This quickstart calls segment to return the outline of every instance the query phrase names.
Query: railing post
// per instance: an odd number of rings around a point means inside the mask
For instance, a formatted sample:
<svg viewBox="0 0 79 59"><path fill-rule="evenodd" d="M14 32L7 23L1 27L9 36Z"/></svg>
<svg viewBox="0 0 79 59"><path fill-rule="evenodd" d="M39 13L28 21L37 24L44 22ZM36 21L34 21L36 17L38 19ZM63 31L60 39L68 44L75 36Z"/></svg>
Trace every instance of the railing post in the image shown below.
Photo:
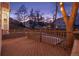
<svg viewBox="0 0 79 59"><path fill-rule="evenodd" d="M40 28L40 43L42 40L42 32Z"/></svg>
<svg viewBox="0 0 79 59"><path fill-rule="evenodd" d="M2 41L2 31L0 27L0 55L1 57L1 53Z"/></svg>
<svg viewBox="0 0 79 59"><path fill-rule="evenodd" d="M62 38L64 38L64 32L62 32Z"/></svg>

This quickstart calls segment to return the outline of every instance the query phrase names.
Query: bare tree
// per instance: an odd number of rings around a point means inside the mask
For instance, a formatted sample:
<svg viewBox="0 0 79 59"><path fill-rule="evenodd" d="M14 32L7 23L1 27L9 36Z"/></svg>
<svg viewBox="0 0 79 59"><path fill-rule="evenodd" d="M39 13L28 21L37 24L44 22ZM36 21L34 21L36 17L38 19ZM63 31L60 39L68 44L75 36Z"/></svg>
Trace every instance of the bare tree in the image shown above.
<svg viewBox="0 0 79 59"><path fill-rule="evenodd" d="M26 5L21 5L19 9L17 10L15 14L17 15L18 22L19 21L24 21L25 24L25 20L27 19L25 19L27 15L27 10L25 6Z"/></svg>
<svg viewBox="0 0 79 59"><path fill-rule="evenodd" d="M78 9L79 5L79 3L78 2L74 2L72 5L71 13L69 19L67 16L66 9L65 11L64 3L60 2L60 4L61 12L64 18L64 21L66 25L67 38L66 43L67 41L66 46L71 47L72 47L74 39L73 41L73 32L72 34L73 30L73 26L74 22L76 19Z"/></svg>
<svg viewBox="0 0 79 59"><path fill-rule="evenodd" d="M29 24L30 22L30 27L33 29L35 26L35 22L34 24L35 18L34 12L33 9L33 7L30 12L29 18L30 16Z"/></svg>
<svg viewBox="0 0 79 59"><path fill-rule="evenodd" d="M36 12L36 21L39 22L40 21L39 16L40 18L40 11L36 10L38 11L34 11Z"/></svg>

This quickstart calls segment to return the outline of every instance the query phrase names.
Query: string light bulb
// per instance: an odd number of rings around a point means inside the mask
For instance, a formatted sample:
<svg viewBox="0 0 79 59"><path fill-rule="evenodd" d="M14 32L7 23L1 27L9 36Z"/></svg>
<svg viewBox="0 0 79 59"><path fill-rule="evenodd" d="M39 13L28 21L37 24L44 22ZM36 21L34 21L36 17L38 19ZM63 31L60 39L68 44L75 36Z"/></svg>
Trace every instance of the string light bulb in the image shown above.
<svg viewBox="0 0 79 59"><path fill-rule="evenodd" d="M60 5L63 5L63 2L60 2Z"/></svg>

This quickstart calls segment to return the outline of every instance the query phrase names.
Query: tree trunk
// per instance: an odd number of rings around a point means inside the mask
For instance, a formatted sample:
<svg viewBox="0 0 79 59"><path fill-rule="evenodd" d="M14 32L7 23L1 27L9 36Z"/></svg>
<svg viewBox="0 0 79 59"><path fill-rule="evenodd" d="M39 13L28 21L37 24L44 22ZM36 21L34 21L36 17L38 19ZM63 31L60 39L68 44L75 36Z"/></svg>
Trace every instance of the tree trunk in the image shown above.
<svg viewBox="0 0 79 59"><path fill-rule="evenodd" d="M66 25L66 47L71 48L72 48L73 44L73 40L74 42L73 37L73 31L71 29L72 25L71 27L68 25Z"/></svg>
<svg viewBox="0 0 79 59"><path fill-rule="evenodd" d="M64 18L64 21L66 25L66 32L67 38L66 36L65 46L69 48L71 48L73 44L73 40L74 42L73 37L73 26L76 19L77 12L78 10L78 6L79 4L76 2L74 2L72 6L71 14L69 19L68 19L64 6L63 2L62 4L60 4L62 14Z"/></svg>

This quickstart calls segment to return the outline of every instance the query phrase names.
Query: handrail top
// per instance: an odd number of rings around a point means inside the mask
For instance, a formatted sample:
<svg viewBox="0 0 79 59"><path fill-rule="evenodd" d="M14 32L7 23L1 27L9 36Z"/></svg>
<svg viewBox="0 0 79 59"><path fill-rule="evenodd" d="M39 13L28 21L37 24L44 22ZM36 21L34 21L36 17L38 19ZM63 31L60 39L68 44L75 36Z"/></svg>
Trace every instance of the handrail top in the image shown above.
<svg viewBox="0 0 79 59"><path fill-rule="evenodd" d="M79 31L73 31L74 34L79 34Z"/></svg>

